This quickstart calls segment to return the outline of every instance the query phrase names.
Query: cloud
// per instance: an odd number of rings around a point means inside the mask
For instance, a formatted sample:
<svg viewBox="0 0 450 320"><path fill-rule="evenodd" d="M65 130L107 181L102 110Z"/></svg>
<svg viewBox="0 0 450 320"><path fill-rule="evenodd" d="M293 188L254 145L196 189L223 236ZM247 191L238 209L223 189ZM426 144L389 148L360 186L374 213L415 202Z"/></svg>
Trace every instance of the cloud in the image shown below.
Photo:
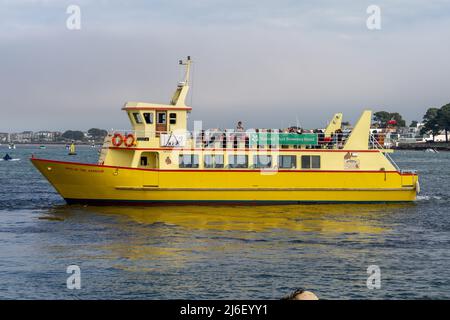
<svg viewBox="0 0 450 320"><path fill-rule="evenodd" d="M382 11L382 31L370 31L365 27L366 7L373 2L329 1L302 2L296 1L112 1L76 1L82 9L82 30L70 31L65 28L66 7L74 1L4 1L0 3L0 65L1 107L4 115L0 120L0 131L102 127L107 128L126 128L129 123L120 108L126 100L168 102L181 74L176 63L178 59L189 54L195 58L193 96L189 98L195 107L190 120L203 119L206 126L233 127L238 119L250 126L274 127L287 126L296 118L306 127L323 126L333 113L341 111L353 122L365 107L401 112L408 119L419 119L427 107L447 103L449 99L447 85L450 79L449 44L442 40L450 37L448 2L400 1L394 3L379 0Z"/></svg>

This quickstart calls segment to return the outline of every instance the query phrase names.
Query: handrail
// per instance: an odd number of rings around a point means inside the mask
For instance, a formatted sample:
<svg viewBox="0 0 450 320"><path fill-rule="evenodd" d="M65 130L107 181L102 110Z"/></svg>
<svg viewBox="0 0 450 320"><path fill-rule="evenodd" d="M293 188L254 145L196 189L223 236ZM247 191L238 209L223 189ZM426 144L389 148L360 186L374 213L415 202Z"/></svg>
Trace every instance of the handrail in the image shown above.
<svg viewBox="0 0 450 320"><path fill-rule="evenodd" d="M375 137L372 133L371 135L370 133L369 140L372 145L372 148L375 149L379 150L381 153L384 148ZM401 172L401 170L394 160L392 158L388 153L384 153L389 162L395 167L396 171ZM379 136L380 136L380 134L376 134Z"/></svg>
<svg viewBox="0 0 450 320"><path fill-rule="evenodd" d="M109 135L116 133L116 132L126 134L132 133L138 137L142 137L155 138L163 134L186 134L188 139L195 140L195 145L201 145L207 147L221 142L226 143L232 143L237 144L245 142L246 147L251 147L259 148L265 146L262 144L260 145L250 141L253 134L274 136L282 134L317 134L317 144L303 144L303 146L318 149L343 149L344 146L351 132L342 132L334 134L330 137L326 137L324 133L305 131L301 133L293 132L281 132L277 130L265 129L254 129L243 132L232 130L234 129L227 130L207 129L209 130L193 131L186 130L176 131L157 131L135 130L110 130ZM384 150L384 147L380 144L379 140L384 140L385 134L380 133L378 134L369 134L368 149ZM397 167L392 159L389 160ZM272 141L278 141L276 138ZM284 145L276 143L279 145Z"/></svg>

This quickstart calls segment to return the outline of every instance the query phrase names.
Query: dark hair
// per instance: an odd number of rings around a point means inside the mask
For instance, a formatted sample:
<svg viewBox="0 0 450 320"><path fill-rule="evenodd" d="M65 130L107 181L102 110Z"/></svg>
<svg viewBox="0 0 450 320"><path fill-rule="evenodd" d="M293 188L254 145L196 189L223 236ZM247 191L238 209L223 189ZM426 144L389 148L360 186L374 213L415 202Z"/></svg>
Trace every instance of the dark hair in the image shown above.
<svg viewBox="0 0 450 320"><path fill-rule="evenodd" d="M297 295L301 294L306 290L298 288L300 289L297 289L292 292L292 293L280 299L283 300L294 300Z"/></svg>

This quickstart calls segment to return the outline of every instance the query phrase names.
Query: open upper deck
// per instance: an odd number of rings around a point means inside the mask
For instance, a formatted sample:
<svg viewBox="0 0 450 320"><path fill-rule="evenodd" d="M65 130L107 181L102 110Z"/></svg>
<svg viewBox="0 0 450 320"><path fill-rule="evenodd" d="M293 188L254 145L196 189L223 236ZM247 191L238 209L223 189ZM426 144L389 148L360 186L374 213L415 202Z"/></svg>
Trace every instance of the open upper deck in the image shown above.
<svg viewBox="0 0 450 320"><path fill-rule="evenodd" d="M395 169L395 163L386 159L384 153L392 151L383 149L383 135L370 135L371 111L367 110L363 112L359 120L351 131L342 132L342 114L338 113L333 116L326 129L312 132L295 132L280 130L259 129L249 130L224 130L216 129L187 131L187 117L192 108L185 104L190 82L189 75L192 61L189 57L184 61L180 60L180 64L186 67L184 79L179 82L171 100L168 104L161 103L127 102L122 109L127 112L132 129L125 132L114 132L106 138L99 161L103 164L135 167L166 168L166 169L183 168L184 157L197 158L203 157L202 153L214 153L222 158L223 166L232 168L233 158L238 151L239 157L250 158L276 152L282 157L294 152L324 152L320 161L320 168L335 170L345 169L344 163L369 170L386 170ZM247 168L258 166L257 159L249 160ZM332 156L329 151L342 151L341 155ZM360 153L371 153L370 158L359 156ZM270 166L279 166L276 159ZM358 157L364 158L360 164ZM171 157L168 152L176 154Z"/></svg>

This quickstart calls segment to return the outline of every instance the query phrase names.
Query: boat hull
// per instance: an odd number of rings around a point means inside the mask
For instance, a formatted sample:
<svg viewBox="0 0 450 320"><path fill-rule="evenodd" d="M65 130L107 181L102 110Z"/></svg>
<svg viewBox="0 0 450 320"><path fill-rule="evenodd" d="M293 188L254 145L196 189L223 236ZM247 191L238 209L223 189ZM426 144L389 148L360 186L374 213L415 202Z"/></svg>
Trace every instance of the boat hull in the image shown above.
<svg viewBox="0 0 450 320"><path fill-rule="evenodd" d="M209 170L187 169L173 170L139 169L37 159L30 159L36 168L41 172L68 203L111 204L155 204L160 203L187 204L232 203L257 204L320 202L330 203L345 202L410 202L416 199L418 179L416 174L402 174L396 171L318 171L296 170L267 171L253 170Z"/></svg>

